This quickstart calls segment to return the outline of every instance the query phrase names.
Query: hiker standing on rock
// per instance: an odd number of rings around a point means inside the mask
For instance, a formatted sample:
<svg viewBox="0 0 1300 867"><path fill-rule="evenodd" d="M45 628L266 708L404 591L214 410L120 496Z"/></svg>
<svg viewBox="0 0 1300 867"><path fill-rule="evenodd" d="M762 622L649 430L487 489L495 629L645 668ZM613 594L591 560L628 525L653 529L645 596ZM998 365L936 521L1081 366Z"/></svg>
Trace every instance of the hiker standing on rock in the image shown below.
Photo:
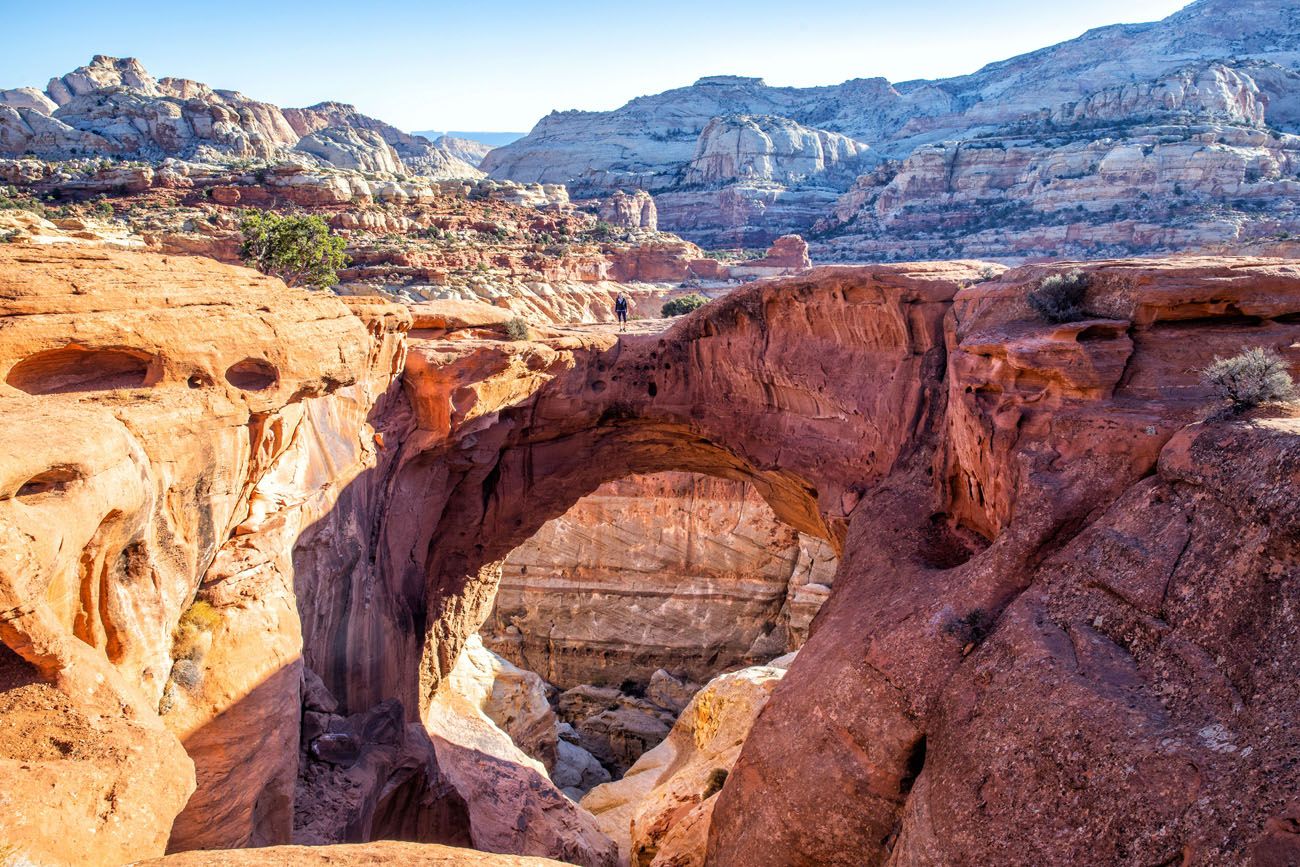
<svg viewBox="0 0 1300 867"><path fill-rule="evenodd" d="M620 324L620 331L626 331L626 327L628 320L629 302L626 296L620 292L616 299L615 306L615 311L617 319Z"/></svg>

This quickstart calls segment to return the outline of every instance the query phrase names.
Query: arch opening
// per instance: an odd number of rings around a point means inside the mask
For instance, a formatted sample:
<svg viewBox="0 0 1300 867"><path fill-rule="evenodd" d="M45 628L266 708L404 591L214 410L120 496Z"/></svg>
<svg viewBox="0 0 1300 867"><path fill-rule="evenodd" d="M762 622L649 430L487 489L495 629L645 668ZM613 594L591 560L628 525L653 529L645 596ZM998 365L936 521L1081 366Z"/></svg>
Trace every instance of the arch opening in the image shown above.
<svg viewBox="0 0 1300 867"><path fill-rule="evenodd" d="M541 762L557 787L576 802L596 786L618 780L666 738L695 695L720 675L746 676L753 666L765 666L763 678L777 677L806 638L811 621L828 595L839 560L828 541L799 531L781 519L754 483L732 467L714 467L712 472L673 470L629 474L603 483L542 526L503 559L492 604L477 637L471 639L448 680L455 691L470 669L493 680L490 686L479 688L484 712L529 756Z"/></svg>

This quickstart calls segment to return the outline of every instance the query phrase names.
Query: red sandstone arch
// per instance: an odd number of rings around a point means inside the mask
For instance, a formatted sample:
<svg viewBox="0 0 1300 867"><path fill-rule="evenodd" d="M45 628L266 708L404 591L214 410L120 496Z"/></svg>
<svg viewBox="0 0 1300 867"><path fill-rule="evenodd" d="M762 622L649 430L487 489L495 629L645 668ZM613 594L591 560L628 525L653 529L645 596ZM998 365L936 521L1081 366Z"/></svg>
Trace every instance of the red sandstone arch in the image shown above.
<svg viewBox="0 0 1300 867"><path fill-rule="evenodd" d="M807 277L744 289L657 336L551 340L548 353L514 359L542 381L515 394L498 395L492 411L470 418L474 395L461 393L442 414L430 413L443 365L408 365L407 392L430 436L412 438L390 494L418 498L420 512L384 526L388 550L413 552L399 567L404 587L424 586L425 646L419 682L401 685L410 700L434 688L490 605L497 560L600 483L630 472L685 470L750 480L784 521L832 539L844 552L834 588L793 671L759 720L715 808L709 850L717 864L880 863L892 853L914 786L927 786L926 743L948 741L933 712L975 640L960 628L978 611L992 622L1031 586L1040 565L1137 479L1152 471L1165 441L1205 405L1194 371L1214 354L1232 352L1243 337L1231 329L1208 330L1204 311L1230 293L1256 316L1249 338L1287 349L1296 335L1291 301L1258 290L1261 277L1226 264L1164 264L1117 263L1093 267L1093 302L1112 318L1050 327L1031 317L1023 291L1047 271L1030 269L956 294L977 276L963 264L817 270ZM1177 291L1143 290L1154 280ZM1287 298L1300 297L1292 277Z"/></svg>
<svg viewBox="0 0 1300 867"><path fill-rule="evenodd" d="M975 270L959 264L884 270L869 281L856 268L820 272L816 278L740 292L666 332L579 347L560 372L535 391L407 458L393 485L395 499L436 490L440 496L421 505L438 519L386 529L407 535L402 547L418 552L406 565L428 579L427 647L419 694L427 694L454 662L463 640L486 615L494 586L493 569L509 552L602 483L632 473L684 470L749 481L787 524L842 546L848 517L866 489L912 455L936 417L944 366L943 321L950 299ZM407 387L417 408L426 402L422 389L437 389L442 368L430 366L424 379L419 364L408 366ZM454 415L469 396L453 392L450 412Z"/></svg>

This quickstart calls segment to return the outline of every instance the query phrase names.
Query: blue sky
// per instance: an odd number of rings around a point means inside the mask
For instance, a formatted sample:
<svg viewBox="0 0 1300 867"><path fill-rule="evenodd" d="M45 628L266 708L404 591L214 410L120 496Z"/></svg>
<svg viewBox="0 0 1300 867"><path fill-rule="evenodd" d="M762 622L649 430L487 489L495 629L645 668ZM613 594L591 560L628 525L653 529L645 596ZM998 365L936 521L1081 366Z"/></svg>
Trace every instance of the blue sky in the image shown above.
<svg viewBox="0 0 1300 867"><path fill-rule="evenodd" d="M1093 26L1160 19L1184 5L1187 0L1092 0L1082 4L1047 0L877 0L797 2L779 0L661 0L651 3L503 0L460 2L248 2L151 4L62 0L55 11L41 3L0 0L9 38L0 54L0 87L38 86L100 54L138 56L154 74L192 78L285 106L303 106L329 98L354 103L364 111L407 129L526 130L550 109L610 109L636 96L691 83L705 74L759 75L772 84L805 86L883 75L894 81L964 74L987 63L1077 36Z"/></svg>

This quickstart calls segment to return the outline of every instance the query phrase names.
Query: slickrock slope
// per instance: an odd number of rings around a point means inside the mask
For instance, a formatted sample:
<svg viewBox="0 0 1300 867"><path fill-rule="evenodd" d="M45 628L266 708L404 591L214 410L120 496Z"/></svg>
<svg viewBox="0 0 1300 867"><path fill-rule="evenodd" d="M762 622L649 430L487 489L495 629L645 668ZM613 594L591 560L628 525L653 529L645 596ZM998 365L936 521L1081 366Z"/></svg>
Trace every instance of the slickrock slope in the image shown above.
<svg viewBox="0 0 1300 867"><path fill-rule="evenodd" d="M567 184L580 196L599 196L616 189L643 189L654 194L661 226L703 244L763 244L786 232L818 232L820 259L864 260L959 257L1106 256L1126 253L1236 247L1300 229L1300 215L1294 211L1300 124L1300 8L1294 0L1199 0L1161 22L1110 27L952 79L895 83L874 77L814 88L773 87L756 78L714 76L604 112L555 112L539 121L529 136L490 152L481 165L494 178Z"/></svg>
<svg viewBox="0 0 1300 867"><path fill-rule="evenodd" d="M1127 260L1089 265L1088 321L1047 326L1023 300L1042 277L1068 265L998 271L973 262L821 269L740 289L660 331L547 330L524 342L465 327L409 337L410 313L386 302L293 292L243 269L150 254L0 245L0 399L7 424L0 433L0 640L10 650L0 726L15 724L14 749L42 751L0 768L25 809L0 812L6 841L49 860L74 842L111 864L126 847L157 857L169 823L172 849L290 842L296 819L333 813L335 834L464 844L491 830L471 825L484 780L438 755L426 718L440 707L463 646L488 615L504 558L600 485L631 473L690 472L749 482L786 524L829 541L841 564L804 647L758 717L711 809L705 857L719 864L1288 863L1300 848L1294 822L1297 623L1295 478L1300 478L1300 426L1287 407L1201 424L1209 396L1195 373L1213 357L1262 344L1300 362L1300 271L1293 262L1238 259ZM515 830L534 854L575 858L562 829L584 818L569 800L515 789L550 820ZM64 790L31 790L31 779L60 779ZM150 763L131 763L125 744L149 751Z"/></svg>
<svg viewBox="0 0 1300 867"><path fill-rule="evenodd" d="M827 546L780 523L761 499L742 482L673 473L608 482L561 517L552 521L506 559L492 614L481 630L488 647L564 689L583 684L648 686L655 671L663 668L701 683L720 670L767 660L798 647L832 580L836 560Z"/></svg>

